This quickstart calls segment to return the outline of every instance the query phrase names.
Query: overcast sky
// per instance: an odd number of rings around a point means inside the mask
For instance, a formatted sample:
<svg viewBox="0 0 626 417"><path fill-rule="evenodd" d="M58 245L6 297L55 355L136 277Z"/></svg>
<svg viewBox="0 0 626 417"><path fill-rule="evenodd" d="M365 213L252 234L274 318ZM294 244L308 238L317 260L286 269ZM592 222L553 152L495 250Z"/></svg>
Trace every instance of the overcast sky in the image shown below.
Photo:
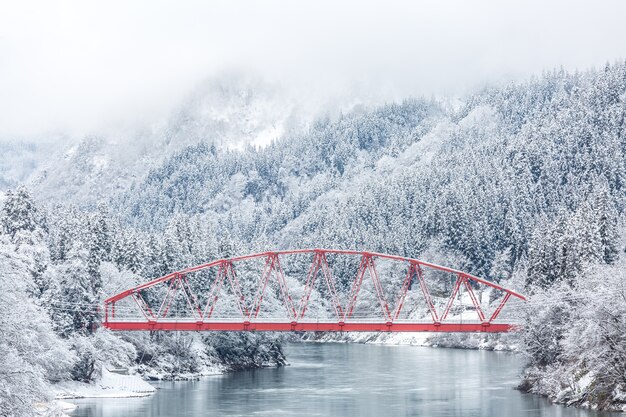
<svg viewBox="0 0 626 417"><path fill-rule="evenodd" d="M43 135L52 131L84 132L113 123L151 122L163 116L202 79L233 69L252 73L302 92L302 101L312 94L332 95L359 85L360 93L391 99L412 95L460 95L488 82L524 78L558 66L585 69L626 58L626 1L546 1L366 1L154 1L48 1L36 2L0 0L0 136Z"/></svg>

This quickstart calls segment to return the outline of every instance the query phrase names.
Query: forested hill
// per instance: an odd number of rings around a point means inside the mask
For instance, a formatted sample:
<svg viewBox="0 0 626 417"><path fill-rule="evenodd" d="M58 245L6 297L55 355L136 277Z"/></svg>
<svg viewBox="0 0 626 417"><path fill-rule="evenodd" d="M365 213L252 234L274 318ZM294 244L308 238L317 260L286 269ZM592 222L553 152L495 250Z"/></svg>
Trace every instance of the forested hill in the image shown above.
<svg viewBox="0 0 626 417"><path fill-rule="evenodd" d="M185 148L136 184L114 204L128 221L146 230L165 228L174 214L188 216L214 224L216 235L227 234L243 250L313 246L368 249L417 257L424 253L496 281L508 277L519 262L530 262L534 280L555 279L555 272L550 265L561 264L558 274L572 274L588 260L610 262L617 257L617 220L625 206L626 157L625 112L626 70L624 64L614 64L600 70L571 74L560 69L524 83L491 88L468 98L460 109L450 109L434 101L412 100L371 110L354 111L332 120L319 120L304 134L283 137L266 148L227 152L204 143ZM566 251L565 259L555 259Z"/></svg>

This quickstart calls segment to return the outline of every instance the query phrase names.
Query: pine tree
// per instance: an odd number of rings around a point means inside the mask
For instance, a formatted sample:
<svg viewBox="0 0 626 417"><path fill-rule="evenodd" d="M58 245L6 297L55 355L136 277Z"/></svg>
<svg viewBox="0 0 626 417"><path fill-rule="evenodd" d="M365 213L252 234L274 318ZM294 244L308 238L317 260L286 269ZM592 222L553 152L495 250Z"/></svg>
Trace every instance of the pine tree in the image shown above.
<svg viewBox="0 0 626 417"><path fill-rule="evenodd" d="M611 199L609 191L606 187L602 187L595 195L592 202L596 223L597 221L601 250L601 256L603 261L608 264L612 264L617 260L619 251L618 244L619 240L617 228L618 222L618 214L614 204Z"/></svg>
<svg viewBox="0 0 626 417"><path fill-rule="evenodd" d="M100 299L101 285L100 275L96 280L91 274L89 264L90 252L86 249L76 245L70 252L67 260L51 267L45 272L49 283L49 290L44 295L45 300L43 304L48 306L57 333L66 339L74 333L86 335L92 333L100 319L97 307Z"/></svg>
<svg viewBox="0 0 626 417"><path fill-rule="evenodd" d="M31 232L35 231L39 224L37 210L30 194L26 188L21 185L15 192L7 191L0 215L0 232L7 234L13 239L18 232L24 231Z"/></svg>
<svg viewBox="0 0 626 417"><path fill-rule="evenodd" d="M137 273L142 270L143 261L142 248L147 245L141 245L138 235L132 230L118 230L116 238L114 242L113 259L119 267ZM158 262L157 258L153 258L147 262Z"/></svg>

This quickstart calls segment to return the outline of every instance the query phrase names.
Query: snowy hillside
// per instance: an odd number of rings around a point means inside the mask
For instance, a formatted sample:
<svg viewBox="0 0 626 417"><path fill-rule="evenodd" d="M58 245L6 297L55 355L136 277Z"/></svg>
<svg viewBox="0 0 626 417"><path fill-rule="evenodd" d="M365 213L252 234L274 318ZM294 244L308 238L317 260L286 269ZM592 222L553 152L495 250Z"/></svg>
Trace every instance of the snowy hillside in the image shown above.
<svg viewBox="0 0 626 417"><path fill-rule="evenodd" d="M277 86L268 84L254 78L238 74L226 74L219 77L209 79L198 85L188 97L174 109L171 116L159 123L150 126L113 128L69 141L59 141L60 147L45 147L41 149L33 144L27 152L23 144L20 152L34 161L22 161L19 157L3 159L4 166L0 166L0 190L21 182L28 182L33 190L43 199L53 202L71 201L81 205L92 205L127 190L132 184L142 180L148 171L158 167L169 157L189 146L201 143L221 149L241 149L247 146L264 146L285 134L301 131L314 118L310 110L298 109L295 100Z"/></svg>
<svg viewBox="0 0 626 417"><path fill-rule="evenodd" d="M32 141L4 138L0 138L0 165L0 194L6 189L15 187L26 182L35 171L39 168L41 164L47 160L54 146L52 140L43 141L34 139ZM62 141L63 138L56 138Z"/></svg>

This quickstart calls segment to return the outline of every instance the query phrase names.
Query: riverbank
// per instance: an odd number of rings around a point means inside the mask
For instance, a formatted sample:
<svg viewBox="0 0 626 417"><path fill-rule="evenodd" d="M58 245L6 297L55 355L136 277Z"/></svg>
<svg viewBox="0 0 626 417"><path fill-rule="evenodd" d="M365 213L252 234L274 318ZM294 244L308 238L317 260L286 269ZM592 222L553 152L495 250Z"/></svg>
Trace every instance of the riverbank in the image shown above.
<svg viewBox="0 0 626 417"><path fill-rule="evenodd" d="M64 417L68 417L67 413L76 410L77 406L72 403L60 400L52 400L54 401L43 403L44 402L35 404L34 408L38 415L43 417L52 416L56 417L60 416Z"/></svg>
<svg viewBox="0 0 626 417"><path fill-rule="evenodd" d="M518 387L521 391L548 398L552 403L587 409L613 411L626 413L626 390L624 385L619 385L609 391L603 390L598 381L598 376L588 371L567 369L563 366L551 366L541 369L534 367L527 368L522 375L522 381Z"/></svg>
<svg viewBox="0 0 626 417"><path fill-rule="evenodd" d="M91 383L87 383L76 381L63 381L52 385L51 389L56 400L83 398L128 398L149 396L155 392L156 388L148 382L167 381L192 381L205 377L221 375L235 371L283 366L287 363L281 351L280 357L264 361L247 361L241 364L233 365L210 363L201 365L197 372L185 371L176 372L172 369L157 368L141 365L129 368L130 374L124 375L109 371L103 366L100 379Z"/></svg>
<svg viewBox="0 0 626 417"><path fill-rule="evenodd" d="M55 399L94 398L124 398L148 396L155 392L156 388L151 385L138 375L122 375L110 372L106 369L102 369L102 378L93 383L84 383L76 381L64 381L52 386Z"/></svg>
<svg viewBox="0 0 626 417"><path fill-rule="evenodd" d="M306 333L299 338L295 336L294 341L317 342L362 343L372 344L417 346L428 347L501 351L518 351L518 345L513 335L505 334L467 333L462 334L450 333L433 334L429 333L396 333L356 332L354 333Z"/></svg>

